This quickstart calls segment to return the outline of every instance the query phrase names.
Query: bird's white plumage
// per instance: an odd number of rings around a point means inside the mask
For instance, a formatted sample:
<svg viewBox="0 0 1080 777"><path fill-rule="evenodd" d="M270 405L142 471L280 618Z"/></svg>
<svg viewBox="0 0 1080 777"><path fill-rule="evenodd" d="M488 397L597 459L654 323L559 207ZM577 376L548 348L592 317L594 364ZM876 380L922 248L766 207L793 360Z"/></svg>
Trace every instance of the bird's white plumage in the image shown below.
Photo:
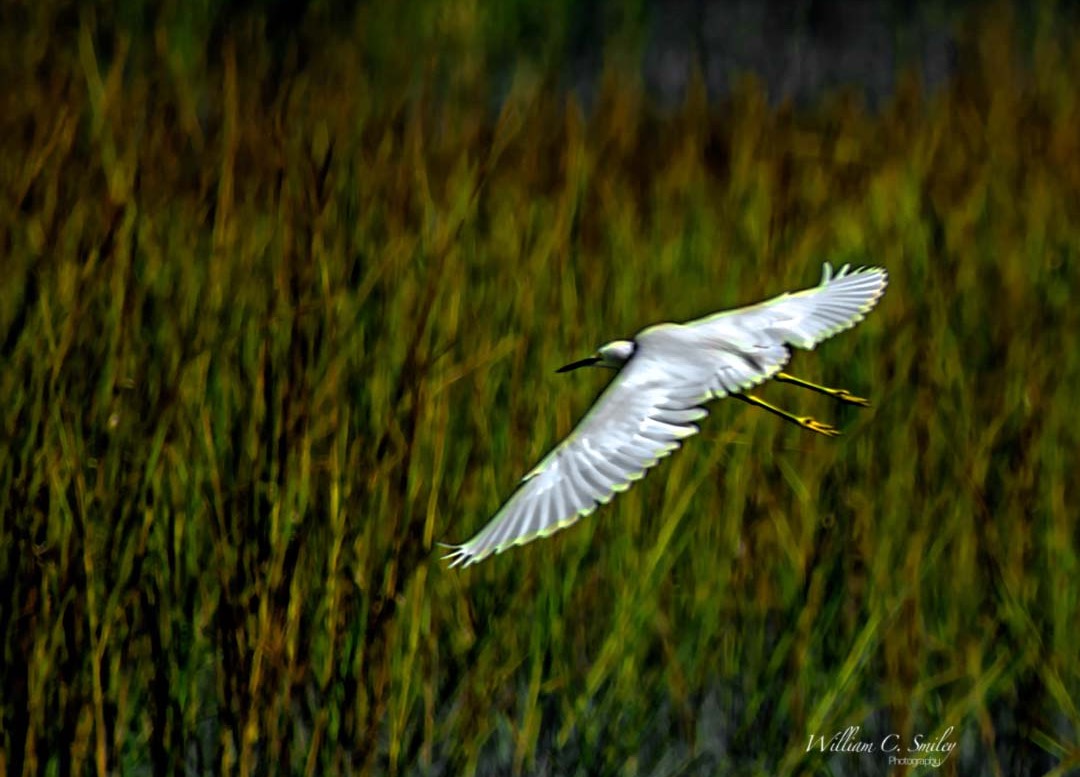
<svg viewBox="0 0 1080 777"><path fill-rule="evenodd" d="M883 268L860 268L852 272L847 264L833 276L831 266L827 262L823 268L822 280L818 286L792 293L786 293L753 306L722 312L688 323L692 329L721 338L738 338L747 332L763 332L767 337L755 337L757 344L770 342L789 345L811 350L820 342L850 328L863 319L883 293L887 282L887 274Z"/></svg>
<svg viewBox="0 0 1080 777"><path fill-rule="evenodd" d="M787 293L757 305L720 313L683 324L662 324L645 329L635 338L633 354L571 434L526 475L518 489L482 530L463 545L450 546L452 565L476 563L488 556L567 527L625 489L699 428L693 423L708 414L701 405L711 399L745 391L774 376L789 359L789 345L807 349L861 321L884 292L888 276L882 268L862 268L852 271L846 264L835 276L826 263L820 285L802 291Z"/></svg>

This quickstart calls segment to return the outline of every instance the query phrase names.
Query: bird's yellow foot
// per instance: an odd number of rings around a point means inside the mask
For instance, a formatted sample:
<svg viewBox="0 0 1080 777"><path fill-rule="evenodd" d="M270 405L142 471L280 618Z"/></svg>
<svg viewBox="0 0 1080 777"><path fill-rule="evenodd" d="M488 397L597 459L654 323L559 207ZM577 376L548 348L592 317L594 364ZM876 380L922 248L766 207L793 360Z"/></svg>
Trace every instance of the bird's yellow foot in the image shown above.
<svg viewBox="0 0 1080 777"><path fill-rule="evenodd" d="M837 400L846 403L863 407L870 407L871 403L867 399L853 395L844 389L834 389L830 391L830 395Z"/></svg>
<svg viewBox="0 0 1080 777"><path fill-rule="evenodd" d="M870 402L863 398L855 396L845 389L826 387L788 374L784 372L779 372L774 376L777 381L793 384L831 397L838 401L869 408Z"/></svg>
<svg viewBox="0 0 1080 777"><path fill-rule="evenodd" d="M803 417L797 419L800 426L808 430L822 434L829 437L835 437L840 435L840 431L832 426L816 420L810 417Z"/></svg>

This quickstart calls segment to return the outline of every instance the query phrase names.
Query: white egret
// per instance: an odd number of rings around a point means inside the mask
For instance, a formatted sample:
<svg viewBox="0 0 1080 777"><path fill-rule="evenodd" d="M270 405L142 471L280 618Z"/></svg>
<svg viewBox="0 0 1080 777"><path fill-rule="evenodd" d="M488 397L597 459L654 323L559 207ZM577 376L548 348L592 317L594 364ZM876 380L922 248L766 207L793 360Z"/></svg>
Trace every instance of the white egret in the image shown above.
<svg viewBox="0 0 1080 777"><path fill-rule="evenodd" d="M819 286L781 295L756 305L719 313L683 324L664 323L646 328L632 340L616 340L601 347L594 355L558 369L563 372L586 366L602 366L620 370L572 433L527 473L518 489L483 529L462 545L448 545L451 566L473 564L491 555L563 529L595 510L680 446L680 441L700 431L693 422L708 415L702 404L728 395L762 408L811 431L835 437L837 429L808 417L799 417L744 392L771 378L829 395L839 401L865 406L870 403L842 389L823 387L780 372L790 357L790 346L807 349L861 321L880 299L888 282L886 270L874 267L851 270L847 264L835 275L827 262Z"/></svg>

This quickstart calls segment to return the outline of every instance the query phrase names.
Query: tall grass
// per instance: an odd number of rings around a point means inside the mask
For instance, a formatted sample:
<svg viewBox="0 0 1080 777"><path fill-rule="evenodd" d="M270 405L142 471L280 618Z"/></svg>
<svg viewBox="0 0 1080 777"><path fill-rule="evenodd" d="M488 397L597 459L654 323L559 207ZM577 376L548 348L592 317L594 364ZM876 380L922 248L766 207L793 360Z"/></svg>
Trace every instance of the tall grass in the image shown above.
<svg viewBox="0 0 1080 777"><path fill-rule="evenodd" d="M45 3L4 11L0 237L0 625L0 774L217 773L879 774L890 770L882 757L807 752L808 737L860 725L866 737L954 734L944 774L1065 774L1080 767L1080 597L1076 473L1080 264L1080 48L1047 17L1022 47L1003 9L963 33L957 79L932 96L907 77L886 109L870 114L853 94L832 95L813 108L771 107L753 80L718 104L695 82L675 114L654 113L636 80L610 68L588 112L548 73L557 42L538 46L507 87L488 66L512 48L476 6L419 5L411 26L386 6L364 8L345 26L319 4L296 39L255 10L220 25L203 5L165 5L158 18L130 2L127 17ZM855 330L795 359L792 371L872 397L872 411L849 411L793 388L766 387L768 398L843 426L839 442L809 435L735 403L717 403L701 434L628 493L570 530L463 571L445 569L433 543L463 539L487 520L523 473L574 424L607 378L599 374L553 375L553 368L657 320L682 320L816 282L822 260L886 265L892 282L880 307Z"/></svg>

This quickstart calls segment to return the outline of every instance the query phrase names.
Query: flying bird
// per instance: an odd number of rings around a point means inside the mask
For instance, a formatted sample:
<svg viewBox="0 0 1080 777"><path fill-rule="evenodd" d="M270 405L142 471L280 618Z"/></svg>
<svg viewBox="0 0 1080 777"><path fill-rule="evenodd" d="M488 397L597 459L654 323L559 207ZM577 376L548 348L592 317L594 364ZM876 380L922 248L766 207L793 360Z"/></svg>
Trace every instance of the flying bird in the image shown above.
<svg viewBox="0 0 1080 777"><path fill-rule="evenodd" d="M821 386L782 372L793 347L808 349L861 321L883 295L888 279L885 269L877 267L852 269L846 264L835 275L827 262L819 286L784 294L755 305L718 313L682 324L665 323L647 327L632 340L616 340L600 347L593 355L560 368L560 373L592 365L620 370L571 434L541 460L523 479L517 490L482 530L462 545L448 545L450 566L475 564L493 554L564 529L608 502L679 446L682 440L700 431L694 422L708 415L703 403L729 396L767 410L803 428L829 436L839 435L837 429L808 417L799 417L746 392L767 380L777 380L822 393L844 403L866 406L870 403L842 389Z"/></svg>

